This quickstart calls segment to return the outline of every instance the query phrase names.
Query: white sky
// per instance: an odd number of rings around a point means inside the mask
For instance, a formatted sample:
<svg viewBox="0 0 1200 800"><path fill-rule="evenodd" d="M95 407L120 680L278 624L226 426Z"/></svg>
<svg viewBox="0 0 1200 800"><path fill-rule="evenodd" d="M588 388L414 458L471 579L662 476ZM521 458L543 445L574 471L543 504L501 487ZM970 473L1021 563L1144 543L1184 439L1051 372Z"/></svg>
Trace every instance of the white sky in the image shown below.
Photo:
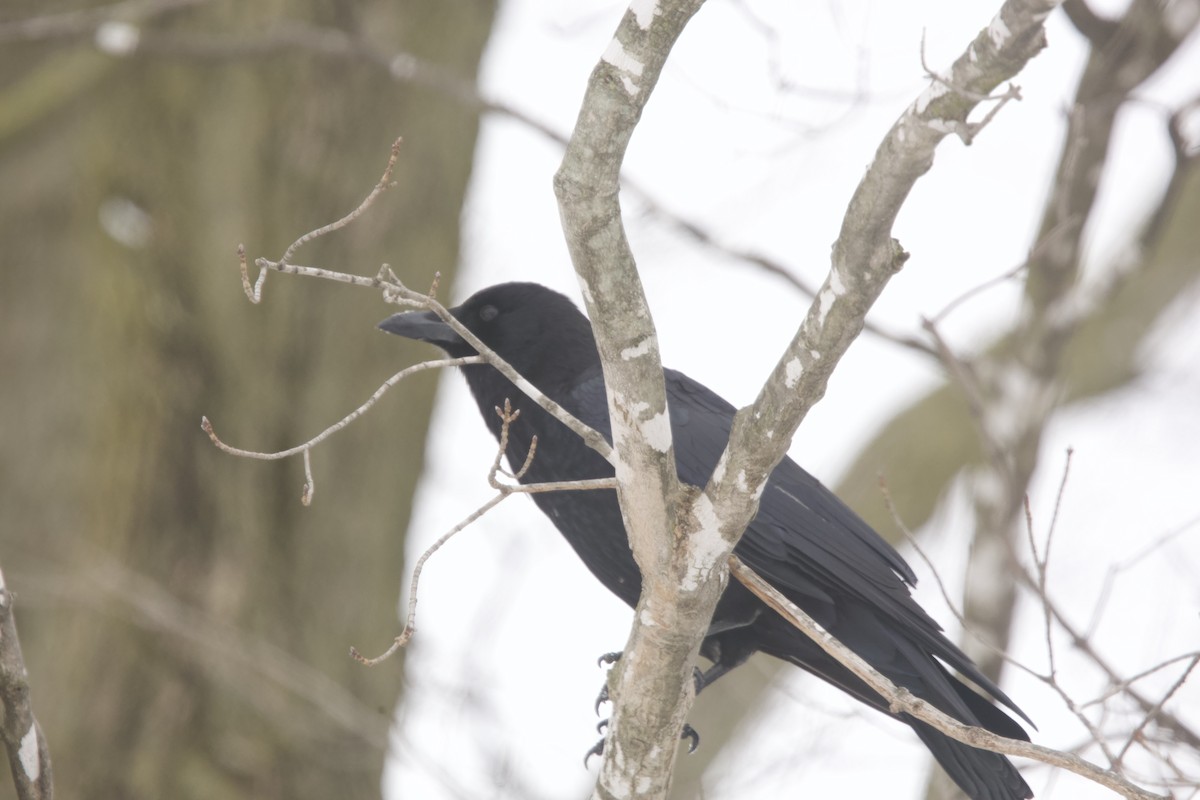
<svg viewBox="0 0 1200 800"><path fill-rule="evenodd" d="M626 170L664 206L709 227L719 239L771 254L819 286L847 201L884 132L926 84L918 55L923 29L929 66L944 69L989 20L1000 3L960 0L733 3L711 0L685 32L633 139ZM595 582L529 500L516 496L447 546L426 567L395 753L384 783L390 798L586 797L596 775L579 761L597 738L591 703L604 678L594 659L626 642L630 611ZM1031 497L1044 534L1067 445L1077 448L1054 546L1052 590L1081 624L1088 620L1110 564L1138 555L1148 543L1200 515L1200 370L1194 296L1186 299L1145 359L1148 374L1129 389L1055 418ZM871 314L878 323L906 333L965 291L1020 264L1030 244L1063 135L1065 108L1082 64L1082 43L1059 14L1049 24L1050 45L1018 79L1025 100L1008 106L970 148L948 138L899 219L894 233L913 256ZM682 240L626 199L626 222L656 321L665 364L682 369L741 406L751 400L809 304L782 282ZM907 728L870 713L797 670L776 692L778 703L728 750L726 776L705 797L827 796L839 787L853 797L918 797L928 768L923 748ZM550 186L561 151L515 121L485 119L465 221L466 246L455 301L497 281L537 280L579 299ZM588 75L625 7L606 0L506 1L485 63L483 89L566 133L573 123ZM1120 577L1096 637L1106 656L1131 673L1200 645L1200 527L1194 526ZM893 411L940 380L938 366L866 335L856 343L794 441L792 455L828 484ZM409 536L411 558L490 495L484 476L495 450L460 377L446 376L430 433L429 461ZM1125 113L1089 245L1094 272L1136 228L1140 211L1161 187L1171 162L1161 112L1148 102ZM1020 287L993 289L950 317L943 332L965 352L1009 323ZM1010 670L1007 689L1040 725L1035 740L1054 747L1075 746L1083 733L1054 695ZM969 514L961 496L936 516L927 545L946 581L960 582ZM1200 91L1200 49L1194 46L1146 96L1168 102ZM1039 797L1108 798L1111 793L1063 774L1036 768L1025 773ZM1042 669L1046 655L1036 607L1025 604L1013 654ZM910 557L922 580L919 598L949 629L951 619L925 566ZM1198 679L1172 703L1200 726ZM1081 700L1094 696L1096 675L1063 665ZM815 91L780 91L771 73L773 60L789 81ZM773 41L740 9L747 7L775 32ZM862 768L861 750L870 750L872 769ZM1145 688L1170 684L1178 670Z"/></svg>

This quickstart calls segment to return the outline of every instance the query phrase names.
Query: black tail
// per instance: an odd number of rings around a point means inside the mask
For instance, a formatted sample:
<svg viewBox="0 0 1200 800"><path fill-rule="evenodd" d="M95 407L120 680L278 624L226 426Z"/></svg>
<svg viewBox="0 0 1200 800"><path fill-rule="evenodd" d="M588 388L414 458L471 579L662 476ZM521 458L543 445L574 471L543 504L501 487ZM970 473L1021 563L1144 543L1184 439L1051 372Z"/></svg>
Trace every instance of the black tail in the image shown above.
<svg viewBox="0 0 1200 800"><path fill-rule="evenodd" d="M910 725L941 766L960 788L973 800L1025 800L1033 797L1032 791L1009 760L1002 755L972 747L944 735L927 724L906 715L901 715L901 719Z"/></svg>

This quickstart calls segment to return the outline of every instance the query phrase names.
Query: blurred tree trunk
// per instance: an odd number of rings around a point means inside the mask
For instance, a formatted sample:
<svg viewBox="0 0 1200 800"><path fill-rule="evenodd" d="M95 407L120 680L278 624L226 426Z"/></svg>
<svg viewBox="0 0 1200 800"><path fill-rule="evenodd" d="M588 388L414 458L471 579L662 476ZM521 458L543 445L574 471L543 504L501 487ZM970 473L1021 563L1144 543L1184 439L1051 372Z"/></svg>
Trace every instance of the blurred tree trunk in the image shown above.
<svg viewBox="0 0 1200 800"><path fill-rule="evenodd" d="M247 303L239 283L234 247L276 258L294 238L353 209L376 181L396 135L405 136L394 188L353 227L302 249L296 261L371 275L386 261L412 286L426 286L439 269L446 287L457 263L460 213L478 129L478 116L455 100L407 87L367 60L325 58L297 46L264 57L172 57L169 51L117 60L91 50L84 40L5 44L0 59L0 371L0 540L14 589L35 707L49 738L60 796L119 798L341 798L378 796L388 730L401 685L399 660L368 670L347 658L348 647L381 650L398 630L396 611L411 495L422 464L424 433L435 381L431 375L400 385L376 412L314 451L315 504L301 508L301 462L253 463L218 453L198 427L204 413L231 444L270 451L302 442L354 407L412 356L373 329L392 309L367 292L272 274L259 307ZM344 3L312 0L286 4L288 18L359 36L384 52L402 47L472 81L490 29L495 4L476 0ZM276 31L285 4L222 3L166 15L145 30L184 44L198 34L247 38Z"/></svg>

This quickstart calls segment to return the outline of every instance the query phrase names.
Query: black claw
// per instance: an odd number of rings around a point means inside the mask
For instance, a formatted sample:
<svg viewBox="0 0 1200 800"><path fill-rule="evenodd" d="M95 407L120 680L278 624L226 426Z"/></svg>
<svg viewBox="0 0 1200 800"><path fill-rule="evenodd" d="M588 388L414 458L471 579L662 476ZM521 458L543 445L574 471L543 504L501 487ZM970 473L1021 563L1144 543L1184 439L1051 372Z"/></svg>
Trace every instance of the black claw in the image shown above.
<svg viewBox="0 0 1200 800"><path fill-rule="evenodd" d="M704 676L703 672L699 668L694 666L693 669L693 677L695 694L697 695L701 692L705 685Z"/></svg>
<svg viewBox="0 0 1200 800"><path fill-rule="evenodd" d="M621 651L614 651L603 654L597 659L597 666L610 665L614 664L621 659L623 652Z"/></svg>
<svg viewBox="0 0 1200 800"><path fill-rule="evenodd" d="M588 763L592 756L602 756L604 751L605 744L605 740L601 738L585 755L583 761L586 770Z"/></svg>
<svg viewBox="0 0 1200 800"><path fill-rule="evenodd" d="M700 739L698 732L694 728L685 722L681 732L681 739L690 739L688 754L694 753L698 747Z"/></svg>
<svg viewBox="0 0 1200 800"><path fill-rule="evenodd" d="M596 728L597 733L603 733L604 729L609 725L609 719L606 718L601 720L597 723Z"/></svg>
<svg viewBox="0 0 1200 800"><path fill-rule="evenodd" d="M604 703L609 701L610 697L607 683L605 683L599 693L594 704L594 710L596 715L598 716L600 706Z"/></svg>

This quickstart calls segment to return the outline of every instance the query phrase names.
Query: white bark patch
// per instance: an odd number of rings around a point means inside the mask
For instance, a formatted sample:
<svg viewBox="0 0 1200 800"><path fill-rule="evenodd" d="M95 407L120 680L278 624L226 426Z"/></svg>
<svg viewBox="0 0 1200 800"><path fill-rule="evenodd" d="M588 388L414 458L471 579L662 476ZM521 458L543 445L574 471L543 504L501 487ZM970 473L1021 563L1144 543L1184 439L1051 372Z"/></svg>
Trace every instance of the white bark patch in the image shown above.
<svg viewBox="0 0 1200 800"><path fill-rule="evenodd" d="M727 467L727 462L728 450L722 452L722 454L715 468L710 481L715 484L719 484L724 478Z"/></svg>
<svg viewBox="0 0 1200 800"><path fill-rule="evenodd" d="M623 753L615 737L609 736L605 744L606 748L609 752L609 758L605 761L606 767L602 778L603 782L612 794L618 797L630 797L632 787L623 777L625 769Z"/></svg>
<svg viewBox="0 0 1200 800"><path fill-rule="evenodd" d="M999 508L1004 501L1007 493L1003 481L993 469L982 469L977 471L974 477L972 489L977 502L988 508L994 509Z"/></svg>
<svg viewBox="0 0 1200 800"><path fill-rule="evenodd" d="M984 408L983 424L990 437L1006 448L1019 441L1036 422L1044 418L1053 406L1059 389L1055 382L1047 383L1021 365L1012 365L1003 369L995 378L997 397Z"/></svg>
<svg viewBox="0 0 1200 800"><path fill-rule="evenodd" d="M1011 32L1004 22L1000 13L997 13L988 26L988 34L992 43L997 49L1001 49L1011 36Z"/></svg>
<svg viewBox="0 0 1200 800"><path fill-rule="evenodd" d="M18 752L22 770L30 783L36 783L40 776L40 761L36 731L35 727L31 724L27 732L22 738Z"/></svg>
<svg viewBox="0 0 1200 800"><path fill-rule="evenodd" d="M756 501L760 498L765 488L766 482L765 480L752 489L748 482L746 474L744 470L739 470L735 481L735 485L738 490L744 494L751 496ZM771 438L771 433L768 431L768 438Z"/></svg>
<svg viewBox="0 0 1200 800"><path fill-rule="evenodd" d="M626 361L640 357L650 352L651 347L654 342L654 337L648 336L640 341L636 346L623 349L620 354L622 359Z"/></svg>
<svg viewBox="0 0 1200 800"><path fill-rule="evenodd" d="M939 81L933 81L918 97L914 104L914 110L919 115L924 113L932 102L946 94L950 91L948 87Z"/></svg>
<svg viewBox="0 0 1200 800"><path fill-rule="evenodd" d="M615 413L611 415L613 443L614 448L619 448L621 442L626 441L639 423L641 432L645 440L653 449L663 453L667 452L671 445L671 432L669 415L665 411L643 420L644 413L650 409L650 405L643 401L631 403L619 392L608 390L610 407ZM617 478L623 483L622 474L618 472Z"/></svg>
<svg viewBox="0 0 1200 800"><path fill-rule="evenodd" d="M634 80L642 75L644 65L638 60L627 53L617 39L613 38L602 55L602 60L616 68L619 72L624 87L628 94L634 96L640 91Z"/></svg>
<svg viewBox="0 0 1200 800"><path fill-rule="evenodd" d="M630 3L629 10L633 15L640 29L647 30L652 22L654 16L661 14L657 0L634 0Z"/></svg>
<svg viewBox="0 0 1200 800"><path fill-rule="evenodd" d="M804 372L804 367L799 357L793 357L785 366L785 384L788 389L794 389Z"/></svg>
<svg viewBox="0 0 1200 800"><path fill-rule="evenodd" d="M836 295L840 296L846 292L846 287L839 270L836 267L831 270L829 279L830 287Z"/></svg>
<svg viewBox="0 0 1200 800"><path fill-rule="evenodd" d="M652 778L648 776L642 776L637 779L636 790L637 796L641 796L649 792L652 786L653 782Z"/></svg>
<svg viewBox="0 0 1200 800"><path fill-rule="evenodd" d="M666 412L662 412L642 423L642 430L646 437L647 442L658 452L665 453L670 449L672 441L669 416Z"/></svg>
<svg viewBox="0 0 1200 800"><path fill-rule="evenodd" d="M717 565L717 560L729 551L721 534L719 521L712 503L707 495L701 494L696 500L693 506L694 513L700 527L688 537L689 548L687 569L680 586L684 591L693 592L708 578Z"/></svg>
<svg viewBox="0 0 1200 800"><path fill-rule="evenodd" d="M818 309L818 324L823 326L829 311L838 295L829 286L821 291L818 297L819 306Z"/></svg>
<svg viewBox="0 0 1200 800"><path fill-rule="evenodd" d="M934 118L926 122L927 127L934 131L945 135L949 135L955 131L956 126L953 122L938 118Z"/></svg>
<svg viewBox="0 0 1200 800"><path fill-rule="evenodd" d="M639 620L642 625L649 627L655 627L659 624L648 609L643 609L639 616Z"/></svg>

